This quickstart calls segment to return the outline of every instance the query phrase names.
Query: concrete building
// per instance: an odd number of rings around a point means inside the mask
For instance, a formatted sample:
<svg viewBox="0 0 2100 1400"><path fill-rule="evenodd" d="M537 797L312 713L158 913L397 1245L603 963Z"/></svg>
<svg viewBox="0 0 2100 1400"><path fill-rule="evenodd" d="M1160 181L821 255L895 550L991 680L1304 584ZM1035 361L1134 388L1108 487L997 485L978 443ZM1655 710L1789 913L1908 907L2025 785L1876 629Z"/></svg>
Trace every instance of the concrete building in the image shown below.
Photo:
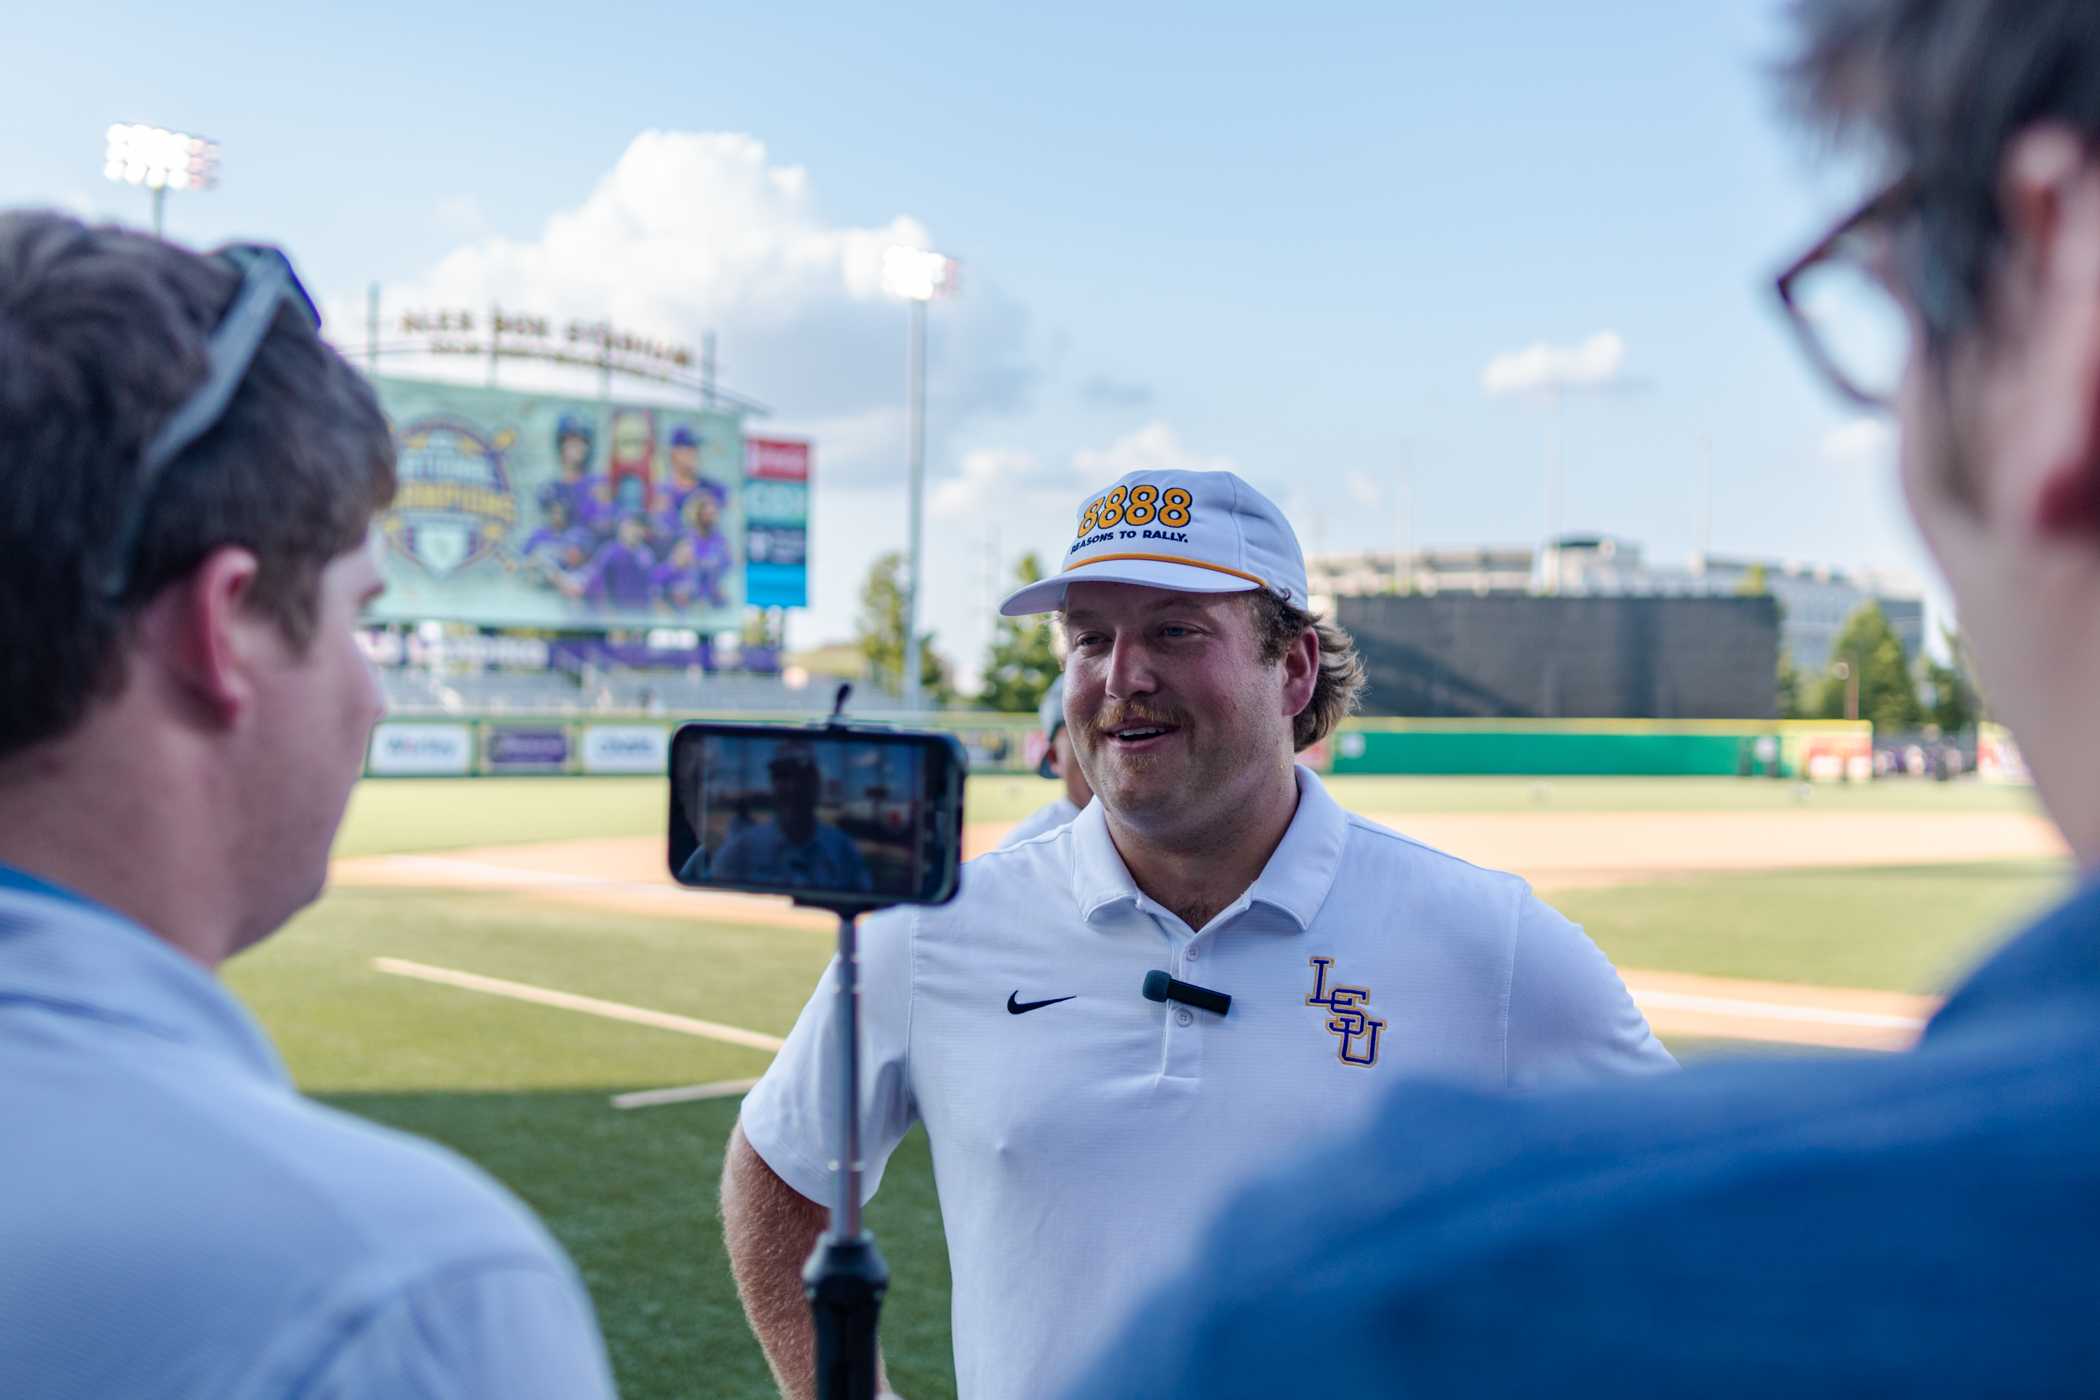
<svg viewBox="0 0 2100 1400"><path fill-rule="evenodd" d="M1432 596L1441 593L1693 597L1733 596L1758 578L1781 607L1780 644L1797 668L1808 674L1822 674L1846 620L1866 602L1877 601L1912 663L1921 654L1925 640L1924 604L1915 586L1897 578L1790 561L1696 554L1686 565L1651 565L1637 542L1605 534L1569 534L1540 550L1519 546L1441 548L1399 555L1392 551L1319 555L1308 560L1309 587L1315 610L1334 617L1338 598L1398 594Z"/></svg>
<svg viewBox="0 0 2100 1400"><path fill-rule="evenodd" d="M1336 598L1400 594L1433 596L1444 592L1477 595L1533 592L1535 553L1530 546L1481 546L1421 550L1402 555L1394 551L1372 551L1311 556L1307 561L1309 592L1316 609L1332 617Z"/></svg>
<svg viewBox="0 0 2100 1400"><path fill-rule="evenodd" d="M1783 612L1781 643L1796 667L1807 674L1819 674L1826 670L1845 621L1867 601L1877 602L1903 647L1906 660L1915 663L1925 644L1924 602L1915 589L1901 580L1864 572L1855 574L1823 566L1708 555L1693 564L1716 592L1734 592L1761 570L1766 589L1780 602Z"/></svg>

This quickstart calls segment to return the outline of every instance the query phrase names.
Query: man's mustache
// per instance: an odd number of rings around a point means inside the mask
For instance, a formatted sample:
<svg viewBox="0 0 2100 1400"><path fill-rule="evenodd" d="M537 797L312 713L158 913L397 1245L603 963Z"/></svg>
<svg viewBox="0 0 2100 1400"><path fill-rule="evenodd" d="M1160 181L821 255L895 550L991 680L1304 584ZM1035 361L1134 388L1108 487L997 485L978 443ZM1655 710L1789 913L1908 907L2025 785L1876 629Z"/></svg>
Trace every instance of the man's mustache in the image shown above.
<svg viewBox="0 0 2100 1400"><path fill-rule="evenodd" d="M1183 727L1187 721L1182 713L1171 708L1141 705L1120 705L1105 709L1091 721L1086 721L1080 726L1091 736L1106 736L1125 729L1144 726Z"/></svg>

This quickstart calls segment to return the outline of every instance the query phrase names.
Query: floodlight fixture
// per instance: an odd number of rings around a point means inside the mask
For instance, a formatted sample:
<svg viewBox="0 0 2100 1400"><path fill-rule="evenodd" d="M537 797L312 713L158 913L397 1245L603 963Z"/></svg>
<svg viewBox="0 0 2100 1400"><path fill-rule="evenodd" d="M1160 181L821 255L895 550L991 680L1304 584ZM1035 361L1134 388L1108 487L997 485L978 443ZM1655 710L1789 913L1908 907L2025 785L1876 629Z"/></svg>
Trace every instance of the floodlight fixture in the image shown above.
<svg viewBox="0 0 2100 1400"><path fill-rule="evenodd" d="M957 284L959 267L955 260L928 250L899 245L889 247L885 252L883 263L883 284L888 293L913 301L924 302L952 294Z"/></svg>
<svg viewBox="0 0 2100 1400"><path fill-rule="evenodd" d="M219 149L215 141L142 123L117 123L107 128L104 173L109 180L147 188L152 193L155 236L162 234L164 196L168 190L195 191L213 188L218 183Z"/></svg>

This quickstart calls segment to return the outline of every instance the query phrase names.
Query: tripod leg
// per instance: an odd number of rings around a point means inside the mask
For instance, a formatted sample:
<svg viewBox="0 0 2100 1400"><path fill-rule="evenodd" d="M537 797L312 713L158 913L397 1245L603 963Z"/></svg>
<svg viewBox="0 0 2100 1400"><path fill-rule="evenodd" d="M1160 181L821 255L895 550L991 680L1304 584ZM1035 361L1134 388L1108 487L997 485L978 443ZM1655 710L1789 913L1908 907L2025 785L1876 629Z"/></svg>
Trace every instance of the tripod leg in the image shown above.
<svg viewBox="0 0 2100 1400"><path fill-rule="evenodd" d="M870 1235L841 1240L828 1233L821 1237L804 1270L805 1292L811 1304L814 1327L817 1400L874 1400L877 1393L877 1326L880 1307L888 1282L887 1266Z"/></svg>

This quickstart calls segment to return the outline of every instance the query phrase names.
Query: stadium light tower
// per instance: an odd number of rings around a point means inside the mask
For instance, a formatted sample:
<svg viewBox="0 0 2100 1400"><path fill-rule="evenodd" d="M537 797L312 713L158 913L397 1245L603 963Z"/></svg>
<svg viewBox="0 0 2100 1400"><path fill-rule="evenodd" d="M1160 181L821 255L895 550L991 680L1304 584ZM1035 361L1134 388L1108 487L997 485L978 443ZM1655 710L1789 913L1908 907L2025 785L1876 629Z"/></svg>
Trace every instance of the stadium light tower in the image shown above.
<svg viewBox="0 0 2100 1400"><path fill-rule="evenodd" d="M923 515L925 356L926 309L932 299L954 295L958 280L958 263L940 254L903 245L886 249L883 268L884 289L911 302L907 363L907 409L910 476L909 533L909 574L905 590L904 619L903 699L907 709L921 708L921 659L917 619L919 594L923 573Z"/></svg>
<svg viewBox="0 0 2100 1400"><path fill-rule="evenodd" d="M206 190L217 184L219 149L216 143L200 137L139 123L119 123L108 127L104 174L112 181L148 187L152 197L152 226L156 238L163 235L165 198L168 190Z"/></svg>

